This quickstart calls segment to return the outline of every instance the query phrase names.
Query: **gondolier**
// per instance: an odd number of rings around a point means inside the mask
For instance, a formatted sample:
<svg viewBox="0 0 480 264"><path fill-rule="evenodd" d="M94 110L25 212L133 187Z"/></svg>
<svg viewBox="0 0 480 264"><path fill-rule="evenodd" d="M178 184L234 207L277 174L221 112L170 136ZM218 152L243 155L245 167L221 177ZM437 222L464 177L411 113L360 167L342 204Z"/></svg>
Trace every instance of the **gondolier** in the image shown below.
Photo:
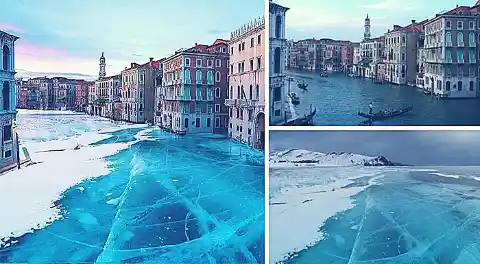
<svg viewBox="0 0 480 264"><path fill-rule="evenodd" d="M373 103L370 103L369 106L369 114L372 114L373 112Z"/></svg>

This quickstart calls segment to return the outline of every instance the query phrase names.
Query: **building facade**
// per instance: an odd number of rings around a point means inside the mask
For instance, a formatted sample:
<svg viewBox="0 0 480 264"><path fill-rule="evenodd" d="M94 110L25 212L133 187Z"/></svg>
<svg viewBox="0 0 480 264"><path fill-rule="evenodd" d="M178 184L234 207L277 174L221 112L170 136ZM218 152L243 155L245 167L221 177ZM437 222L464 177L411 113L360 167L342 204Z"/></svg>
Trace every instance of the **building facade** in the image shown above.
<svg viewBox="0 0 480 264"><path fill-rule="evenodd" d="M270 19L269 36L270 40L269 59L270 59L269 66L269 112L269 116L270 124L274 125L277 124L281 124L287 121L286 95L285 83L286 79L284 63L283 60L286 58L283 55L286 49L285 26L285 22L286 12L290 9L270 1L269 6ZM302 59L300 59L297 55L297 66ZM297 54L303 56L302 51Z"/></svg>
<svg viewBox="0 0 480 264"><path fill-rule="evenodd" d="M422 32L421 29L421 25L414 20L413 19L410 25L403 27L394 24L393 30L389 30L385 35L385 56L384 60L386 65L386 73L385 80L391 83L402 85L408 84L412 85L416 84L417 70L417 46L419 37Z"/></svg>
<svg viewBox="0 0 480 264"><path fill-rule="evenodd" d="M162 86L159 101L158 112L161 116L159 125L174 132L183 134L188 133L221 133L225 134L228 121L227 109L224 102L228 92L228 41L218 39L211 45L205 45L196 43L194 47L177 51L176 53L163 61L163 71Z"/></svg>
<svg viewBox="0 0 480 264"><path fill-rule="evenodd" d="M478 83L478 75L480 70L477 63L478 53L477 35L479 24L479 17L477 11L467 6L458 6L452 10L440 14L428 21L425 25L425 67L424 84L426 89L432 94L440 97L451 98L460 98L479 97L479 93L480 83Z"/></svg>
<svg viewBox="0 0 480 264"><path fill-rule="evenodd" d="M0 54L1 58L0 77L0 81L2 90L0 104L0 125L2 129L2 133L0 133L0 167L3 171L17 165L18 160L17 158L18 148L18 140L15 129L16 109L15 82L15 60L14 56L15 52L15 47L14 43L19 37L0 31Z"/></svg>
<svg viewBox="0 0 480 264"><path fill-rule="evenodd" d="M134 123L153 123L154 117L155 87L155 80L158 73L159 65L158 61L154 61L151 57L150 61L144 64L131 63L131 67L126 69L121 72L122 83L121 90L122 120Z"/></svg>
<svg viewBox="0 0 480 264"><path fill-rule="evenodd" d="M93 108L93 114L114 119L115 113L115 103L120 102L121 86L121 75L114 75L116 76L102 77L95 81L94 94L94 98L92 102Z"/></svg>
<svg viewBox="0 0 480 264"><path fill-rule="evenodd" d="M260 17L232 32L229 45L230 58L229 93L225 103L228 108L229 118L228 133L231 138L249 145L256 148L264 148L265 120L265 49L266 42L265 35L265 17ZM275 54L279 64L284 68L285 53L285 49L278 49ZM270 44L274 46L278 44Z"/></svg>

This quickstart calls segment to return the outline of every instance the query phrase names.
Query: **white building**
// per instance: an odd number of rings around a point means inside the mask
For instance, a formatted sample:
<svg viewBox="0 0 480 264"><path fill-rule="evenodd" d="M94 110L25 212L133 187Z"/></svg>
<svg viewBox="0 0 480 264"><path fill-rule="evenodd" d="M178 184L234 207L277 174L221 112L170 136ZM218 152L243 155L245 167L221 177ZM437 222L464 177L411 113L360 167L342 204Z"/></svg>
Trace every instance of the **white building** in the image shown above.
<svg viewBox="0 0 480 264"><path fill-rule="evenodd" d="M269 102L270 112L269 117L271 125L277 125L286 122L287 117L285 79L285 61L286 57L284 55L287 48L285 32L285 22L286 12L290 9L270 1L269 6L270 19L269 36L270 40L269 55L269 82Z"/></svg>
<svg viewBox="0 0 480 264"><path fill-rule="evenodd" d="M16 166L18 159L18 139L15 132L14 121L16 118L16 106L15 85L14 44L18 37L2 31L0 31L0 54L1 58L0 73L0 82L2 90L0 104L0 125L2 129L2 133L0 133L1 146L0 157L1 164L0 167L0 171L4 171Z"/></svg>
<svg viewBox="0 0 480 264"><path fill-rule="evenodd" d="M224 102L228 106L229 116L229 122L228 133L231 138L247 144L253 147L263 149L264 145L265 125L265 50L266 43L265 36L265 18L262 17L251 22L232 32L229 44L230 58L229 85L230 87L228 97ZM285 53L278 54L283 58Z"/></svg>

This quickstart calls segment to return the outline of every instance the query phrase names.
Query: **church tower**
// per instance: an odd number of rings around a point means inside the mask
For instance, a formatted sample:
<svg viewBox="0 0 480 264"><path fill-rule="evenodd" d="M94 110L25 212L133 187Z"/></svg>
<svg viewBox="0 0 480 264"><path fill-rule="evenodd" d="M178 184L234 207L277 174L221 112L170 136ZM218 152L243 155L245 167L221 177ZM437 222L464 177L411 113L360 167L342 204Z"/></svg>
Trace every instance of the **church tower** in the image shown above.
<svg viewBox="0 0 480 264"><path fill-rule="evenodd" d="M99 78L104 78L106 75L106 71L105 66L106 68L104 53L103 51L102 54L100 58L100 62L99 66L100 66L99 74Z"/></svg>
<svg viewBox="0 0 480 264"><path fill-rule="evenodd" d="M371 34L370 27L371 27L370 23L370 19L368 15L368 13L365 19L365 23L364 27L365 29L364 36L364 40L369 40L371 38Z"/></svg>

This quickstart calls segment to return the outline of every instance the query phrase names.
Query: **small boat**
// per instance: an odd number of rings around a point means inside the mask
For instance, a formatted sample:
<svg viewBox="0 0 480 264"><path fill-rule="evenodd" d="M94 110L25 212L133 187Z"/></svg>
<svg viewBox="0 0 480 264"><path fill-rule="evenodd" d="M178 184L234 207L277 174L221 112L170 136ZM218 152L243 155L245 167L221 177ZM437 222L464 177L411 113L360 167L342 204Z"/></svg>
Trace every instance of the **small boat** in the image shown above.
<svg viewBox="0 0 480 264"><path fill-rule="evenodd" d="M431 95L431 91L425 89L424 92L425 95Z"/></svg>
<svg viewBox="0 0 480 264"><path fill-rule="evenodd" d="M300 98L294 93L290 93L290 96L292 104L297 105L300 103Z"/></svg>
<svg viewBox="0 0 480 264"><path fill-rule="evenodd" d="M386 111L380 111L376 113L370 114L359 112L358 113L359 116L370 119L371 120L382 120L386 119L405 114L413 109L413 104L412 106L402 109L398 110Z"/></svg>
<svg viewBox="0 0 480 264"><path fill-rule="evenodd" d="M303 83L299 83L297 84L298 88L299 88L305 91L307 91L307 89L306 89L308 85L308 84Z"/></svg>
<svg viewBox="0 0 480 264"><path fill-rule="evenodd" d="M289 121L283 124L283 126L312 126L313 124L313 119L316 113L316 108L312 111L310 111L310 114L306 115L303 117L292 120Z"/></svg>
<svg viewBox="0 0 480 264"><path fill-rule="evenodd" d="M328 73L325 71L324 71L320 73L320 77L328 77Z"/></svg>

